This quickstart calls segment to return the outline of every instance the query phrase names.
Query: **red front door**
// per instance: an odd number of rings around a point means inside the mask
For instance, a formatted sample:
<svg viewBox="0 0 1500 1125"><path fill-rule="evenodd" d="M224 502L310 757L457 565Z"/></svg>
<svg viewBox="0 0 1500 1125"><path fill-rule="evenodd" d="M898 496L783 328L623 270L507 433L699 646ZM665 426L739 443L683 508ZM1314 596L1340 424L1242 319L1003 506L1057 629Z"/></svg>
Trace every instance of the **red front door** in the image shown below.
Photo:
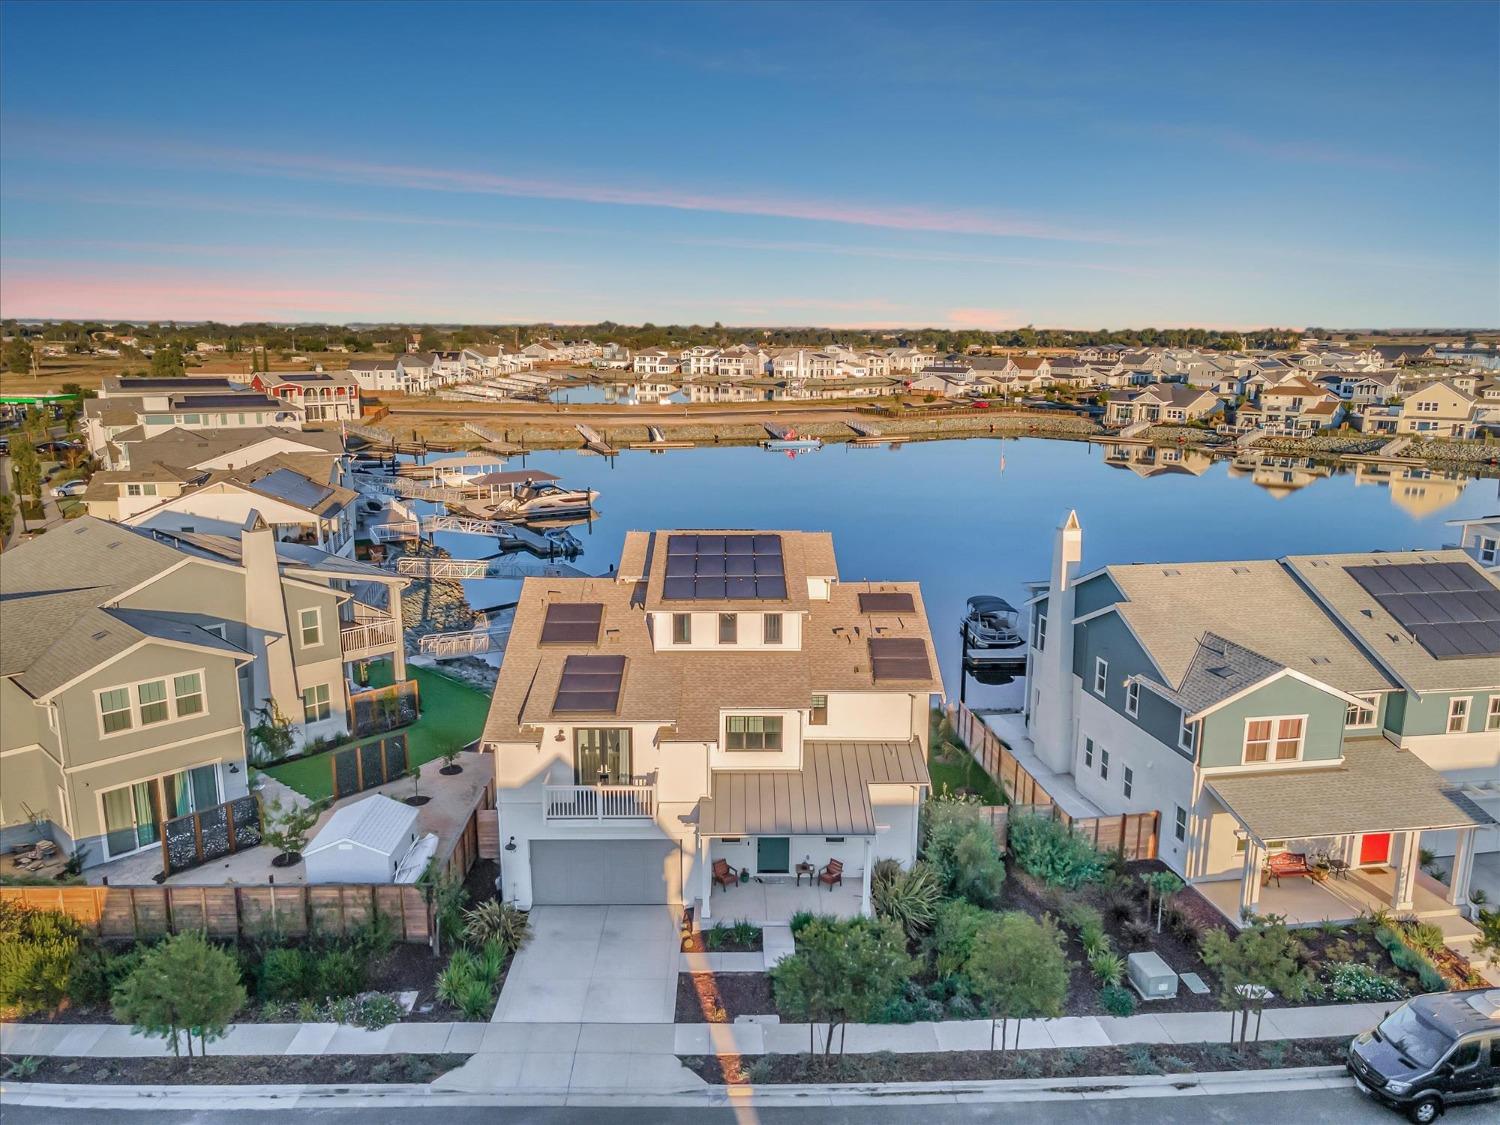
<svg viewBox="0 0 1500 1125"><path fill-rule="evenodd" d="M1391 837L1389 833L1367 834L1363 836L1361 841L1359 862L1361 866L1377 865L1388 863L1390 857Z"/></svg>

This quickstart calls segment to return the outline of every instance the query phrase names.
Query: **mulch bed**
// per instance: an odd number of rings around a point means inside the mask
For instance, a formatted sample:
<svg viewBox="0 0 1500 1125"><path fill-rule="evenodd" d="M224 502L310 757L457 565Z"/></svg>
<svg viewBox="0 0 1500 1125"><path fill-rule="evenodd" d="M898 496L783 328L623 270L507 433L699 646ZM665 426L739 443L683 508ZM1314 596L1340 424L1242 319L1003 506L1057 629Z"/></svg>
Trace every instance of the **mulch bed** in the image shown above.
<svg viewBox="0 0 1500 1125"><path fill-rule="evenodd" d="M748 1084L966 1081L1035 1078L1114 1077L1288 1068L1342 1064L1349 1046L1347 1037L1260 1042L1242 1051L1225 1044L1153 1044L999 1052L883 1053L852 1055L679 1056L684 1065L710 1084Z"/></svg>
<svg viewBox="0 0 1500 1125"><path fill-rule="evenodd" d="M717 946L710 946L700 930L683 936L680 947L682 952L713 953L754 953L763 952L764 947L762 933L758 930L755 937L750 943L739 943L730 939L726 927L721 933L721 940Z"/></svg>
<svg viewBox="0 0 1500 1125"><path fill-rule="evenodd" d="M750 971L727 973L681 973L678 977L675 1023L731 1023L737 1016L771 1014L776 1012L769 975Z"/></svg>
<svg viewBox="0 0 1500 1125"><path fill-rule="evenodd" d="M222 1056L211 1054L205 1058L109 1058L54 1056L40 1057L38 1069L24 1077L11 1073L18 1056L0 1056L0 1073L14 1081L79 1084L178 1085L263 1085L401 1083L428 1083L463 1064L471 1056L462 1054L275 1056Z"/></svg>

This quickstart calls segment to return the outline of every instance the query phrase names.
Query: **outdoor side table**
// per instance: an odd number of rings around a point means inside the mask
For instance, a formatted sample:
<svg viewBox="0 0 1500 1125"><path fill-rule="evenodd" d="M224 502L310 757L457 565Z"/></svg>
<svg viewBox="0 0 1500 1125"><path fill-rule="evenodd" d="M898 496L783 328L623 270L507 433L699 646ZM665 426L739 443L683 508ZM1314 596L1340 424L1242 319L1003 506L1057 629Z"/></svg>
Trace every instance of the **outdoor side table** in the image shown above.
<svg viewBox="0 0 1500 1125"><path fill-rule="evenodd" d="M809 863L799 863L795 865L796 885L800 886L801 879L804 875L809 878L810 885L813 883L816 875L815 866Z"/></svg>

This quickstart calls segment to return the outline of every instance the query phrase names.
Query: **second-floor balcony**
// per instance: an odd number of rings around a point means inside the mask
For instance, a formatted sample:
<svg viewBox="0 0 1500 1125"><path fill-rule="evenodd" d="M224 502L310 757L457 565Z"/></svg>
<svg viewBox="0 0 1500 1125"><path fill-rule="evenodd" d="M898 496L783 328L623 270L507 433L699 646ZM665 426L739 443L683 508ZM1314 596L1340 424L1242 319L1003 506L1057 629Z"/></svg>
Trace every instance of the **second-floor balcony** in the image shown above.
<svg viewBox="0 0 1500 1125"><path fill-rule="evenodd" d="M655 785L647 779L633 777L632 784L604 785L544 785L543 813L547 821L602 822L606 821L651 820L655 813Z"/></svg>
<svg viewBox="0 0 1500 1125"><path fill-rule="evenodd" d="M394 649L402 640L401 630L393 617L368 617L358 621L341 623L340 638L342 652L345 660L360 660L387 653Z"/></svg>

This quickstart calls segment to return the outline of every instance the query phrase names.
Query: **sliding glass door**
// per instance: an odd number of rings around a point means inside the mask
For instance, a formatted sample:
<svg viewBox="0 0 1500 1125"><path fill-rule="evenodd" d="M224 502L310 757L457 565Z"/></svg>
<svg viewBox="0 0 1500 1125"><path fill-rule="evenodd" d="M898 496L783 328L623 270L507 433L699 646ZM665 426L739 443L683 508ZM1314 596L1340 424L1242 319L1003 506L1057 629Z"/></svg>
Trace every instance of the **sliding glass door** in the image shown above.
<svg viewBox="0 0 1500 1125"><path fill-rule="evenodd" d="M208 764L157 778L153 778L108 791L101 795L107 851L110 857L117 857L160 842L160 821L211 808L220 802L218 764Z"/></svg>

